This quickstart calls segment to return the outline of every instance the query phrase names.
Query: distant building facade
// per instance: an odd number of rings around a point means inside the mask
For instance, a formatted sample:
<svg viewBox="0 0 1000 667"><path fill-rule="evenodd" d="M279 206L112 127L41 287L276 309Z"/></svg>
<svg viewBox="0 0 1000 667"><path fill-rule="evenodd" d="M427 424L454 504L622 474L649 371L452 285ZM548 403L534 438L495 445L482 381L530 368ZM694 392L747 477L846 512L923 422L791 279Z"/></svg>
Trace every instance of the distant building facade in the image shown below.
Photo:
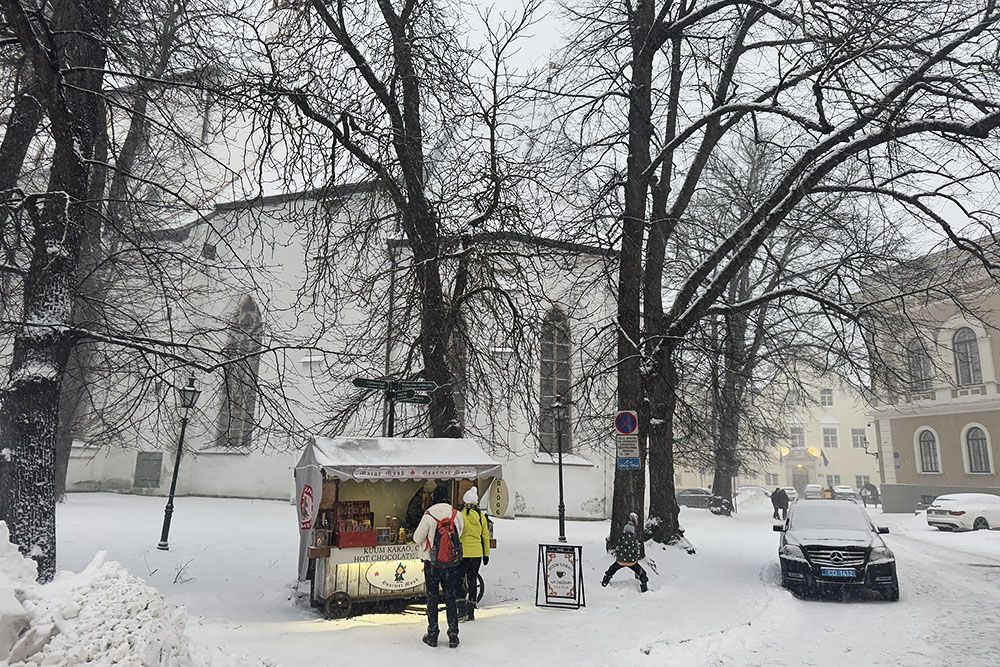
<svg viewBox="0 0 1000 667"><path fill-rule="evenodd" d="M949 289L938 297L908 303L907 317L900 331L877 341L886 352L888 371L870 416L878 439L886 511L907 512L929 504L938 495L957 492L983 492L1000 494L1000 482L996 467L998 458L996 440L1000 435L1000 382L996 373L1000 363L1000 344L994 345L998 332L1000 300L995 283L968 258L953 250L926 258L932 269L939 274L947 269Z"/></svg>

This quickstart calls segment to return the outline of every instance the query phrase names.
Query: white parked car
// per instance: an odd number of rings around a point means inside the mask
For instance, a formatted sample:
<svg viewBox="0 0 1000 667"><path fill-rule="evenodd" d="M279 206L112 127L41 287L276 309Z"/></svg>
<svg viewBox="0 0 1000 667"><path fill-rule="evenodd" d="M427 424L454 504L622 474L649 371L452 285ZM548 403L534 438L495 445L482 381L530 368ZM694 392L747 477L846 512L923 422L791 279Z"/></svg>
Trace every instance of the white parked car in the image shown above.
<svg viewBox="0 0 1000 667"><path fill-rule="evenodd" d="M822 499L822 489L821 485L817 484L807 484L804 489L804 495L803 493L805 499Z"/></svg>
<svg viewBox="0 0 1000 667"><path fill-rule="evenodd" d="M795 502L798 498L798 494L797 490L793 487L783 487L788 497L789 502Z"/></svg>
<svg viewBox="0 0 1000 667"><path fill-rule="evenodd" d="M858 496L852 487L845 485L839 485L834 487L835 499L850 500L858 501Z"/></svg>
<svg viewBox="0 0 1000 667"><path fill-rule="evenodd" d="M927 511L927 523L941 530L974 530L1000 528L1000 496L982 493L960 493L943 495L936 498Z"/></svg>

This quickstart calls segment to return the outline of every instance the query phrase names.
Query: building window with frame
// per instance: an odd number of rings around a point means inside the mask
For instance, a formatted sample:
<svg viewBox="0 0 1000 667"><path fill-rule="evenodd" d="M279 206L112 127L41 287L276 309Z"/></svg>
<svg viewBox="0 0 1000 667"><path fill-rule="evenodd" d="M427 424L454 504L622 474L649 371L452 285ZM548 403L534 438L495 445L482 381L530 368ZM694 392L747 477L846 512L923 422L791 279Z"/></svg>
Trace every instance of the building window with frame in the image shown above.
<svg viewBox="0 0 1000 667"><path fill-rule="evenodd" d="M977 339L973 330L968 327L962 327L953 335L953 348L957 385L963 386L982 384L982 373Z"/></svg>
<svg viewBox="0 0 1000 667"><path fill-rule="evenodd" d="M542 451L555 454L558 445L553 406L557 399L567 406L565 410L566 419L563 435L563 453L572 451L571 421L571 356L572 352L569 322L565 314L558 308L554 308L546 314L541 326L540 346L539 439Z"/></svg>
<svg viewBox="0 0 1000 667"><path fill-rule="evenodd" d="M791 446L794 448L805 448L806 443L804 427L800 426L792 426L789 430Z"/></svg>
<svg viewBox="0 0 1000 667"><path fill-rule="evenodd" d="M925 473L940 473L940 467L936 438L933 432L926 430L921 431L918 437L919 459L920 472Z"/></svg>
<svg viewBox="0 0 1000 667"><path fill-rule="evenodd" d="M222 400L219 414L217 446L230 449L248 449L252 442L258 386L261 342L263 327L261 312L252 297L246 295L240 302L230 326L228 341L223 355L232 361L223 367Z"/></svg>
<svg viewBox="0 0 1000 667"><path fill-rule="evenodd" d="M910 390L916 392L923 392L930 391L932 387L932 369L930 356L922 342L918 339L914 339L907 347L907 367Z"/></svg>
<svg viewBox="0 0 1000 667"><path fill-rule="evenodd" d="M767 487L775 486L775 487L779 485L779 481L778 474L774 473L765 473L765 483Z"/></svg>
<svg viewBox="0 0 1000 667"><path fill-rule="evenodd" d="M966 433L966 446L969 469L969 473L992 473L987 438L983 429L974 426L968 429Z"/></svg>
<svg viewBox="0 0 1000 667"><path fill-rule="evenodd" d="M827 481L827 485L830 487L839 486L841 483L841 477L839 474L833 475L835 474L827 474L826 477Z"/></svg>
<svg viewBox="0 0 1000 667"><path fill-rule="evenodd" d="M834 403L833 400L833 390L829 388L825 388L820 390L820 405L823 407L832 407Z"/></svg>
<svg viewBox="0 0 1000 667"><path fill-rule="evenodd" d="M839 448L839 433L837 427L823 427L822 432L823 444L824 448Z"/></svg>
<svg viewBox="0 0 1000 667"><path fill-rule="evenodd" d="M860 491L862 489L868 484L870 483L870 476L864 475L856 475L855 478L855 488Z"/></svg>
<svg viewBox="0 0 1000 667"><path fill-rule="evenodd" d="M865 428L851 428L851 435L852 447L855 449L864 449L867 443L866 430Z"/></svg>

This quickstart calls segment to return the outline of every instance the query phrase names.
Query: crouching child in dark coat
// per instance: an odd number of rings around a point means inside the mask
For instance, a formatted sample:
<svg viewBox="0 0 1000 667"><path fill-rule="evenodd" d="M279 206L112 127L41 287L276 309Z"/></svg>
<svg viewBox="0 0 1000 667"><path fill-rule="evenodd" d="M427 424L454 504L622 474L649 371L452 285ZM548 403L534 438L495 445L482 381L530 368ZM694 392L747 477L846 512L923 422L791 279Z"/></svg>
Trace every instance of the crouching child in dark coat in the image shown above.
<svg viewBox="0 0 1000 667"><path fill-rule="evenodd" d="M637 531L638 518L636 514L632 513L629 521L624 528L623 533L618 542L615 552L616 561L608 568L602 581L602 586L607 586L617 571L623 568L627 568L633 571L640 584L640 590L645 593L648 589L648 576L645 570L638 562L640 554L640 544L636 533Z"/></svg>

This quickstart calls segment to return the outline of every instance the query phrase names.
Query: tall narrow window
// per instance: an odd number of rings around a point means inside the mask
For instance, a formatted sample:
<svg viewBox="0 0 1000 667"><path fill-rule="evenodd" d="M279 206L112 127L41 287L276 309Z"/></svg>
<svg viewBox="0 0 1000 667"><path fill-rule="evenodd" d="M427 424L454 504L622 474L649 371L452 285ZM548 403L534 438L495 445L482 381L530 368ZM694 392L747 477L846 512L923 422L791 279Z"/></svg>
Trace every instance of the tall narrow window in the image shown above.
<svg viewBox="0 0 1000 667"><path fill-rule="evenodd" d="M828 388L820 390L820 405L823 407L833 407L833 390Z"/></svg>
<svg viewBox="0 0 1000 667"><path fill-rule="evenodd" d="M969 327L963 327L956 332L953 338L953 346L956 371L956 378L958 385L965 386L982 383L982 375L978 344L975 333Z"/></svg>
<svg viewBox="0 0 1000 667"><path fill-rule="evenodd" d="M794 426L789 429L791 445L794 448L804 448L806 444L804 427L798 426Z"/></svg>
<svg viewBox="0 0 1000 667"><path fill-rule="evenodd" d="M923 430L918 436L920 464L920 471L924 473L935 473L940 472L940 468L938 454L936 439L933 433L928 430Z"/></svg>
<svg viewBox="0 0 1000 667"><path fill-rule="evenodd" d="M553 453L557 451L557 426L552 406L560 397L563 404L569 406L571 399L571 343L569 323L564 313L558 309L551 309L542 322L540 341L540 371L539 414L540 418L539 431L540 444L543 451ZM570 410L568 406L564 412L566 418L563 427L563 452L571 451Z"/></svg>
<svg viewBox="0 0 1000 667"><path fill-rule="evenodd" d="M839 447L839 431L837 427L823 427L822 432L823 444L824 448L835 448Z"/></svg>
<svg viewBox="0 0 1000 667"><path fill-rule="evenodd" d="M917 392L929 391L932 387L932 373L930 356L920 339L915 339L907 346L907 362L910 390Z"/></svg>
<svg viewBox="0 0 1000 667"><path fill-rule="evenodd" d="M988 444L985 432L980 427L973 427L967 430L966 439L966 443L969 467L969 473L990 473L991 469L988 448Z"/></svg>
<svg viewBox="0 0 1000 667"><path fill-rule="evenodd" d="M228 340L224 355L228 361L223 370L222 402L219 415L218 446L228 448L249 448L252 442L258 384L261 341L263 329L261 313L252 297L246 296L241 301L231 322Z"/></svg>

